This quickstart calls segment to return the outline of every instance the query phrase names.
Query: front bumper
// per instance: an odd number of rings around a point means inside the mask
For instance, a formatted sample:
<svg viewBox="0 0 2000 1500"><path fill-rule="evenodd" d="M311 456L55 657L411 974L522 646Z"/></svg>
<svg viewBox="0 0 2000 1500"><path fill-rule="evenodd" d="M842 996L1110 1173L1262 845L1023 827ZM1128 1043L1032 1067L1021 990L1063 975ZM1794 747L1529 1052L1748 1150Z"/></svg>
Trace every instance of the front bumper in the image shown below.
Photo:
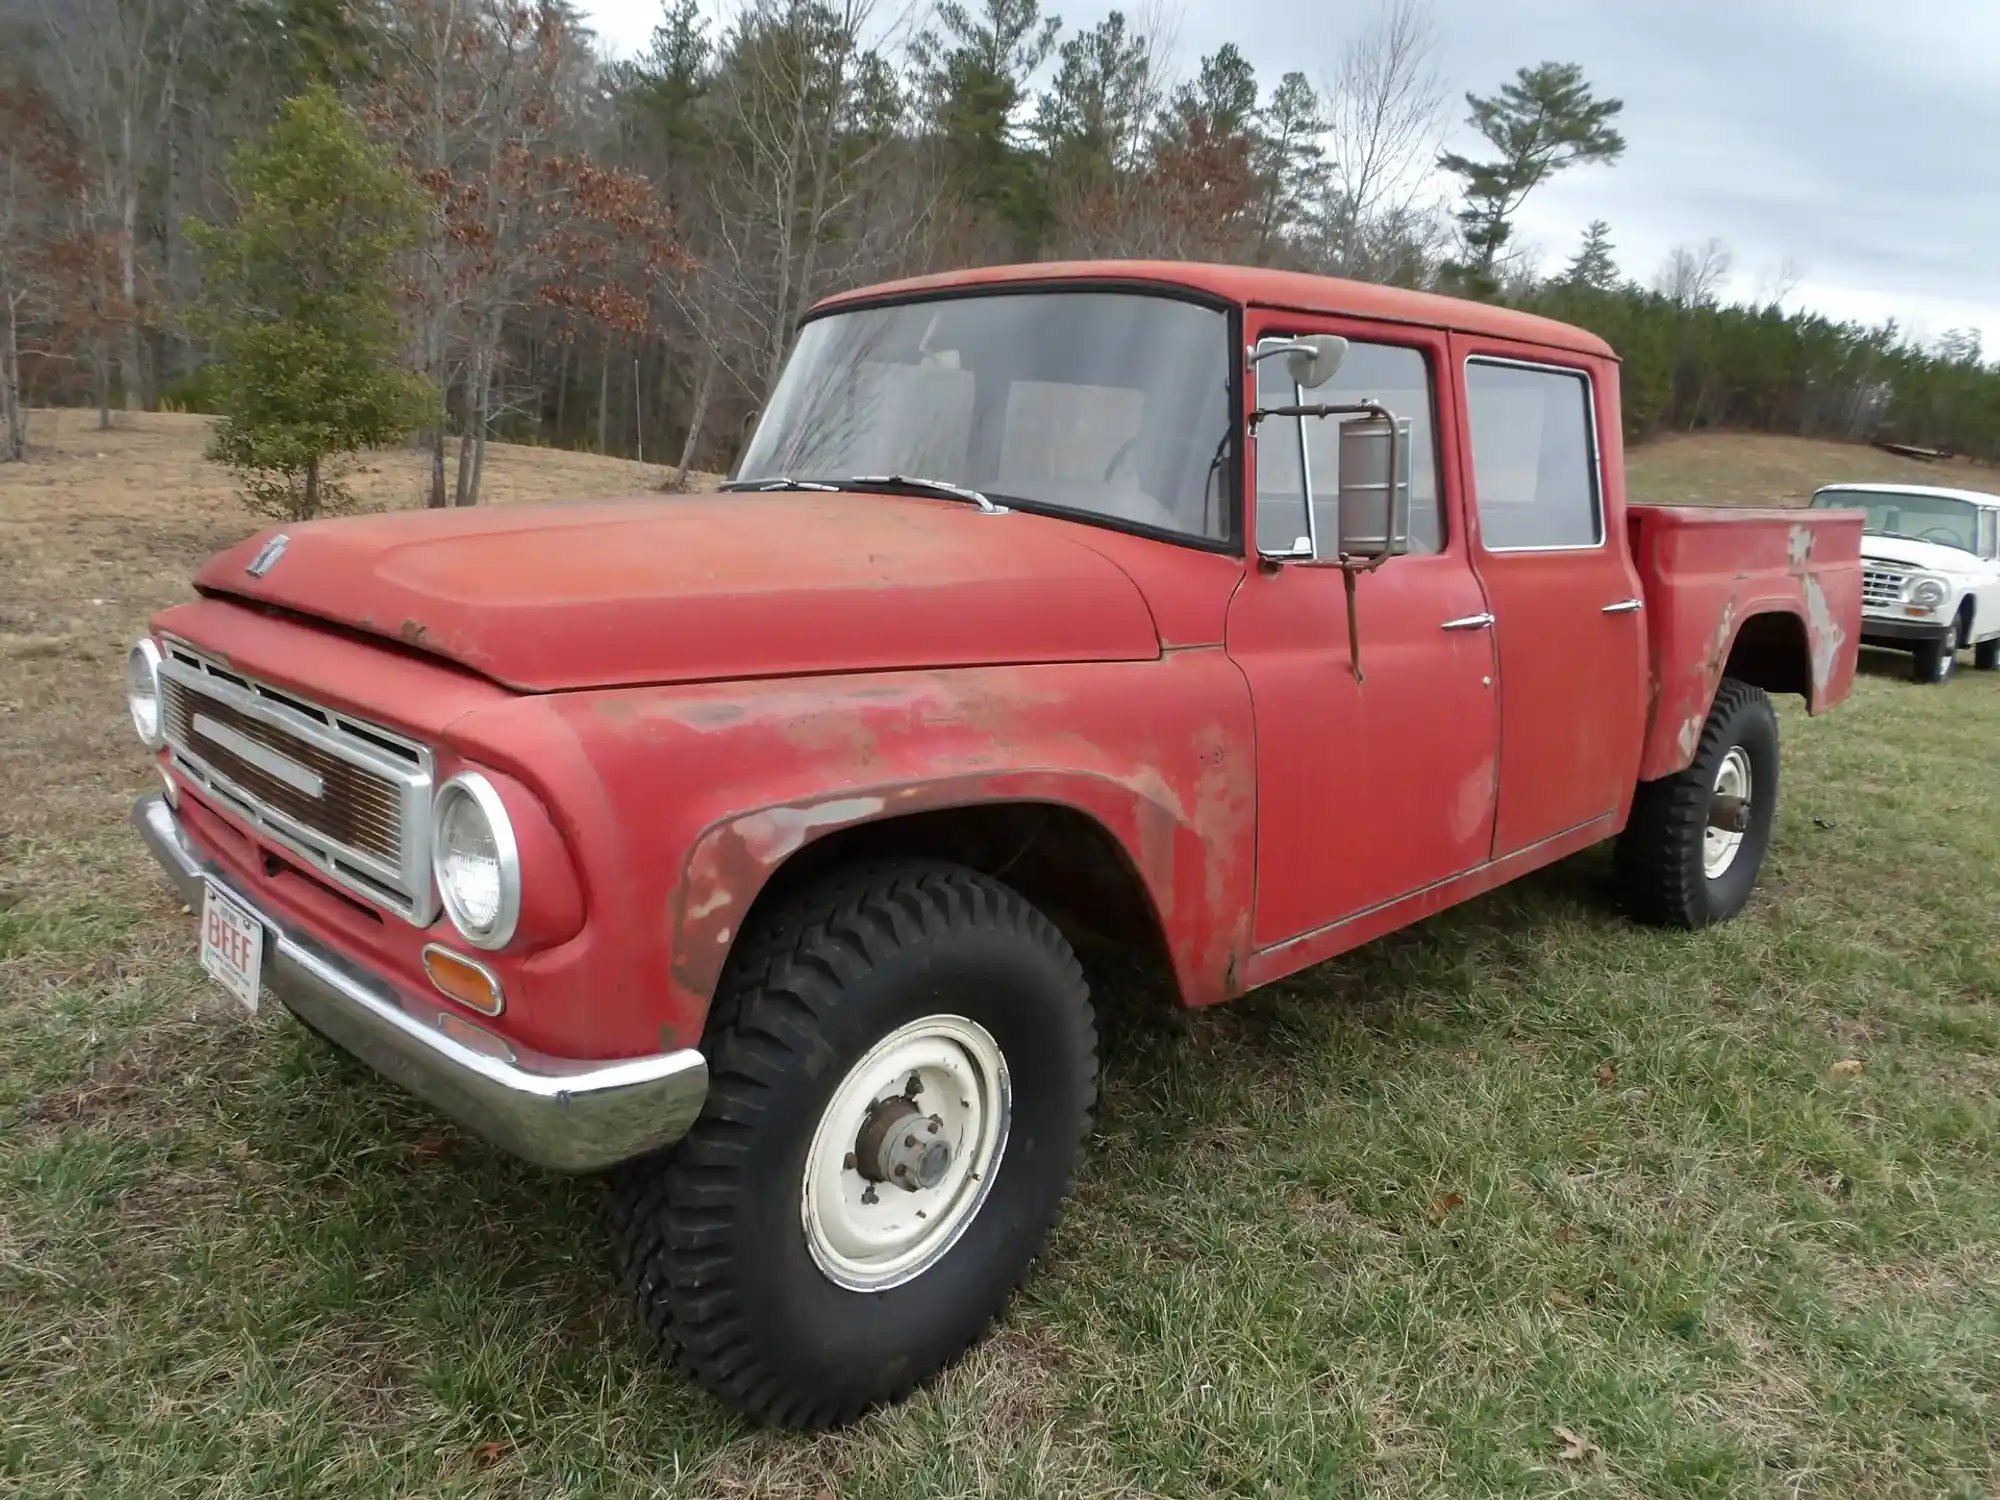
<svg viewBox="0 0 2000 1500"><path fill-rule="evenodd" d="M367 972L258 906L187 843L173 809L157 791L137 800L132 819L186 902L199 909L206 881L214 880L265 926L265 983L289 1009L332 1041L485 1139L528 1162L566 1172L601 1170L671 1144L688 1131L706 1099L707 1067L701 1052L691 1049L630 1059L579 1062L526 1051L490 1032L492 1055L448 1036L439 1027L453 1023L470 1035L480 1034L455 1013Z"/></svg>
<svg viewBox="0 0 2000 1500"><path fill-rule="evenodd" d="M1944 639L1953 627L1953 619L1924 620L1864 613L1861 625L1861 638L1864 644L1908 647Z"/></svg>

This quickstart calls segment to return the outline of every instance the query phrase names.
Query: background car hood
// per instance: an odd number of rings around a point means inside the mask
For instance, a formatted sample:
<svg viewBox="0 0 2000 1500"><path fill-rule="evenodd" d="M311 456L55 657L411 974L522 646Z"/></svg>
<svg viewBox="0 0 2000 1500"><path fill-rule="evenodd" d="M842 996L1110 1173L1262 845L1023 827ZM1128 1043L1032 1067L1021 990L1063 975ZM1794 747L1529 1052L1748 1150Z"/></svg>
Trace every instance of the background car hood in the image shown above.
<svg viewBox="0 0 2000 1500"><path fill-rule="evenodd" d="M403 512L267 529L211 559L196 578L200 591L273 606L399 641L519 690L536 691L837 672L1153 658L1161 647L1148 607L1128 574L1077 538L1082 526L1016 511L995 516L952 501L859 494L734 493L593 503ZM287 545L261 578L247 568L282 530Z"/></svg>
<svg viewBox="0 0 2000 1500"><path fill-rule="evenodd" d="M1874 559L1941 573L1964 573L1978 567L1980 560L1964 550L1947 545L1884 535L1864 534L1860 545L1863 560Z"/></svg>

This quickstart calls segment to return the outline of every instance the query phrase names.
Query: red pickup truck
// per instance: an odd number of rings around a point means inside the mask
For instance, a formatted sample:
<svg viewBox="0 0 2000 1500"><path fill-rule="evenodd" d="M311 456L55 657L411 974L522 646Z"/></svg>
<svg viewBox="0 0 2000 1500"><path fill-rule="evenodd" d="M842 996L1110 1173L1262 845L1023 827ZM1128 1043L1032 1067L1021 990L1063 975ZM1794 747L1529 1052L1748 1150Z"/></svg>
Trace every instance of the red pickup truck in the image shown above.
<svg viewBox="0 0 2000 1500"><path fill-rule="evenodd" d="M612 1230L643 1320L709 1389L766 1421L822 1427L904 1394L979 1339L1040 1252L1070 1190L1095 1103L1098 1042L1078 949L1102 939L1155 954L1189 1007L1225 1001L1611 837L1638 917L1696 929L1744 906L1771 833L1780 773L1772 691L1824 711L1849 693L1860 631L1859 514L1627 508L1615 355L1577 329L1469 302L1265 270L1101 262L985 270L867 289L815 308L725 494L359 517L269 530L214 558L130 655L130 709L165 784L134 810L142 834L200 918L202 964L248 1005L267 989L307 1024L503 1149L550 1168L609 1172Z"/></svg>

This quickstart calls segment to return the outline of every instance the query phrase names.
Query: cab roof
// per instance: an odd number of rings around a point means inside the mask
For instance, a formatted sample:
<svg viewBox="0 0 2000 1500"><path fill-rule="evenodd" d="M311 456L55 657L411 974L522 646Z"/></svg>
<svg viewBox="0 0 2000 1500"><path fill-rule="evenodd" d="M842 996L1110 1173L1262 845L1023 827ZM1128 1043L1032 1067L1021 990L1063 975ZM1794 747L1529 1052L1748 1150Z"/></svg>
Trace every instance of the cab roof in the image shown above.
<svg viewBox="0 0 2000 1500"><path fill-rule="evenodd" d="M1190 291L1238 305L1272 307L1331 316L1349 316L1500 338L1612 359L1618 356L1603 339L1571 325L1516 310L1425 292L1295 272L1199 262L1101 260L1033 263L974 268L879 284L827 297L813 309L817 312L853 303L929 295L961 288L1051 282L1070 286L1095 281L1123 284L1147 283Z"/></svg>
<svg viewBox="0 0 2000 1500"><path fill-rule="evenodd" d="M1986 507L2000 507L2000 494L1940 486L1887 483L1849 482L1825 485L1814 491L1814 495L1862 492L1866 493L1955 499Z"/></svg>

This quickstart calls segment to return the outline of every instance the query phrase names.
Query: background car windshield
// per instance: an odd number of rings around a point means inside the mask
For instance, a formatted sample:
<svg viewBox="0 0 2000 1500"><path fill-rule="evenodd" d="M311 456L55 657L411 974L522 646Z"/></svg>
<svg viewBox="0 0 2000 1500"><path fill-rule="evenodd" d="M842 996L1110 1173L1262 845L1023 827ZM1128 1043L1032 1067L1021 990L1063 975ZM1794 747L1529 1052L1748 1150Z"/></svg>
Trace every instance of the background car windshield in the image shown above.
<svg viewBox="0 0 2000 1500"><path fill-rule="evenodd" d="M1948 497L1875 491L1824 491L1815 496L1813 504L1819 508L1856 509L1866 511L1865 533L1942 543L1971 552L1977 551L1978 508L1969 502Z"/></svg>
<svg viewBox="0 0 2000 1500"><path fill-rule="evenodd" d="M1234 535L1228 478L1232 461L1228 323L1222 312L1159 296L1093 293L1037 293L956 297L832 314L807 323L735 476L740 483L781 477L820 481L893 473L969 486L1001 501L1224 541Z"/></svg>

